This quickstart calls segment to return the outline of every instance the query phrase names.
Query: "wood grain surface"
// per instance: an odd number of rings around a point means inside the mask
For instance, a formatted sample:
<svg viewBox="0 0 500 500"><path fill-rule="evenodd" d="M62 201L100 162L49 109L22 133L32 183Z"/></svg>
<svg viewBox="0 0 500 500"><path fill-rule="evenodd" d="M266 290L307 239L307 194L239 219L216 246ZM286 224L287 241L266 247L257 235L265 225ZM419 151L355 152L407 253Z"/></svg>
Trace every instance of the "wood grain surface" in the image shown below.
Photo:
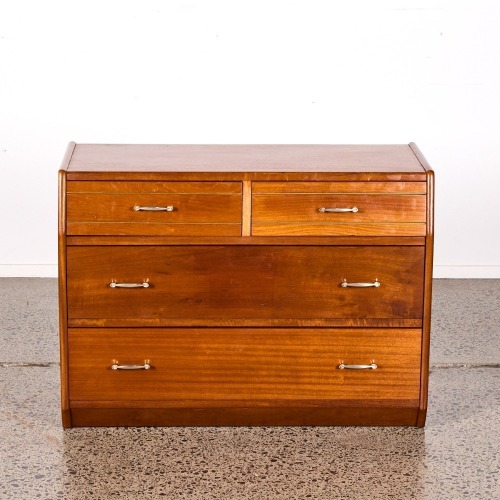
<svg viewBox="0 0 500 500"><path fill-rule="evenodd" d="M195 401L219 401L236 400L240 403L263 400L350 400L363 401L386 400L405 400L415 404L420 393L420 355L421 333L420 329L337 329L247 329L243 330L223 329L69 329L69 367L72 400L95 401L167 401L172 400ZM148 370L112 370L110 366L116 362L122 364L142 364L147 361L152 367ZM365 364L376 363L379 367L374 370L343 370L338 368L340 363Z"/></svg>
<svg viewBox="0 0 500 500"><path fill-rule="evenodd" d="M115 425L425 425L427 405L432 281L434 174L417 145L125 145L69 143L59 174L59 271L62 426ZM146 360L153 366L149 370L111 370L111 364L143 364ZM377 370L339 370L338 364L378 364ZM175 206L171 212L133 211L135 206ZM381 287L343 288L341 282L381 282ZM318 208L347 208L357 206L355 213L321 213ZM149 283L147 288L111 288L110 283Z"/></svg>
<svg viewBox="0 0 500 500"><path fill-rule="evenodd" d="M302 194L309 193L348 194L425 194L427 186L425 182L327 182L298 182L294 181L286 182L262 182L256 181L252 183L252 192L255 194L269 194L298 193Z"/></svg>
<svg viewBox="0 0 500 500"><path fill-rule="evenodd" d="M327 318L422 319L424 248L405 246L397 247L259 246L244 246L144 246L68 247L68 319L88 318L143 319L191 319L196 323L235 320L255 320L270 319L275 321L292 319ZM373 282L377 278L382 285L378 288L344 288L340 286L344 279L350 282ZM149 282L149 288L120 289L110 287L110 282L127 283L140 283Z"/></svg>
<svg viewBox="0 0 500 500"><path fill-rule="evenodd" d="M71 182L67 195L67 235L150 235L237 236L241 235L242 207L242 183L219 183L181 182L177 183L117 182ZM134 206L151 207L173 207L173 211L135 211Z"/></svg>
<svg viewBox="0 0 500 500"><path fill-rule="evenodd" d="M136 408L129 405L109 407L104 408L92 406L94 402L87 402L78 407L74 401L71 412L72 425L76 427L101 426L294 426L416 426L417 408L403 406L396 401L391 407L381 405L372 407L351 405L346 406L336 400L329 406L302 406L298 407L286 406L261 407L253 404L240 407L201 407Z"/></svg>
<svg viewBox="0 0 500 500"><path fill-rule="evenodd" d="M241 171L254 172L277 171L319 172L335 170L341 172L395 172L418 173L423 172L422 166L409 145L213 145L186 145L102 144L77 144L68 168L70 172L80 172L103 171L109 172L166 171L178 172L187 171L195 172L224 171L234 172Z"/></svg>
<svg viewBox="0 0 500 500"><path fill-rule="evenodd" d="M406 236L425 236L426 206L426 195L357 194L313 193L292 193L290 194L252 194L252 233L258 236L285 235L319 235ZM321 208L342 209L356 209L356 212L337 213L321 212Z"/></svg>

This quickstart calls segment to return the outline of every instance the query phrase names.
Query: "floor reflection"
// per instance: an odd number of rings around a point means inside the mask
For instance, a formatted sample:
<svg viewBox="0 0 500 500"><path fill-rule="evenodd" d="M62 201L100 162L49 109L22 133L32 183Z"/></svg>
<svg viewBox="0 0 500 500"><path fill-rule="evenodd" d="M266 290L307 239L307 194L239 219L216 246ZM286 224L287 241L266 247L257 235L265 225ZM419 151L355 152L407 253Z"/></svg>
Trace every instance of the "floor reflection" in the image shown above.
<svg viewBox="0 0 500 500"><path fill-rule="evenodd" d="M296 492L296 498L363 498L410 498L423 490L425 447L425 431L421 429L399 428L134 428L125 429L109 428L105 429L74 429L66 432L64 440L65 498L76 498L84 492L104 498L136 498L145 492L153 498L239 498L290 498L291 492Z"/></svg>

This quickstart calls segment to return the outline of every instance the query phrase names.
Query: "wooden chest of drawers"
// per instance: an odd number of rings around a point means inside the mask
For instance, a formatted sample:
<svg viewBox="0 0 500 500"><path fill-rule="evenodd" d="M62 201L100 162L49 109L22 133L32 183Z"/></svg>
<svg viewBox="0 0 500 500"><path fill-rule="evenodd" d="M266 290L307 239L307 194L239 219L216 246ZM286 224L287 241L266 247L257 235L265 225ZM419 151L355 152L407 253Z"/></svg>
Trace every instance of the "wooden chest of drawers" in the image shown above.
<svg viewBox="0 0 500 500"><path fill-rule="evenodd" d="M415 145L373 146L232 146L80 145L70 143L60 172L59 271L62 414L64 426L171 425L425 425L427 401L433 241L433 172Z"/></svg>

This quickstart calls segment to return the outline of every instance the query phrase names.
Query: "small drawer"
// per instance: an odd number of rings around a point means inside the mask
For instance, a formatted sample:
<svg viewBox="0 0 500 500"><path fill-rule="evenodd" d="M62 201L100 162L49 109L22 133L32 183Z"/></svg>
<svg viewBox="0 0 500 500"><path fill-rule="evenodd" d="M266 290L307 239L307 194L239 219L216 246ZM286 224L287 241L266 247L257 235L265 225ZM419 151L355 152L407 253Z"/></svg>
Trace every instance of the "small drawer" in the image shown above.
<svg viewBox="0 0 500 500"><path fill-rule="evenodd" d="M178 406L195 405L200 401L210 400L213 405L228 403L247 405L249 401L277 404L281 401L349 401L351 405L364 400L364 406L395 403L418 406L420 386L421 329L216 329L92 329L69 329L69 380L71 401L107 401L126 406L134 401L155 402L168 406L174 400Z"/></svg>
<svg viewBox="0 0 500 500"><path fill-rule="evenodd" d="M426 232L426 206L425 183L417 182L338 182L334 183L314 182L268 182L257 182L253 184L252 205L252 235L259 236L314 235L333 236L423 236Z"/></svg>
<svg viewBox="0 0 500 500"><path fill-rule="evenodd" d="M385 247L273 246L210 246L194 245L189 246L77 246L68 248L67 259L68 319L71 326L97 325L107 326L233 326L421 326L423 291L424 246Z"/></svg>
<svg viewBox="0 0 500 500"><path fill-rule="evenodd" d="M241 235L242 191L240 182L121 182L69 181L67 187L67 235L147 235L162 236L166 235L189 236L237 236Z"/></svg>

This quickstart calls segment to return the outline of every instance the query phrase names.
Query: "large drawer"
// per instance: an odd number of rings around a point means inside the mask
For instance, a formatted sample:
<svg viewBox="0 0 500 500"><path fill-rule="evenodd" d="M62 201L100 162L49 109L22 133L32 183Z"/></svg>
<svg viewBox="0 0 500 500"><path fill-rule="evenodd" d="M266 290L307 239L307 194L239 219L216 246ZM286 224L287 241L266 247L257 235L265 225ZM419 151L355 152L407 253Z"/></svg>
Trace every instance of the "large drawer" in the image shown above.
<svg viewBox="0 0 500 500"><path fill-rule="evenodd" d="M256 236L300 235L341 236L424 236L426 229L426 206L425 183L416 182L254 182L252 194L252 234Z"/></svg>
<svg viewBox="0 0 500 500"><path fill-rule="evenodd" d="M122 406L133 401L158 401L167 406L175 401L177 406L196 405L196 401L209 400L214 404L222 401L256 405L268 401L299 400L304 401L331 400L347 402L364 401L367 406L385 401L389 404L404 401L409 405L417 405L420 388L420 359L421 329L146 329L78 329L69 329L69 368L70 400L75 401L102 401L121 402ZM366 365L365 369L349 369L349 365ZM134 365L136 369L112 369L113 365L120 368L129 368ZM150 369L139 369L147 364ZM348 365L344 370L339 365Z"/></svg>
<svg viewBox="0 0 500 500"><path fill-rule="evenodd" d="M148 324L158 326L217 326L315 325L352 326L420 326L422 317L424 248L419 246L378 247L278 246L191 246L89 246L67 247L68 318L70 326L100 325L119 326Z"/></svg>
<svg viewBox="0 0 500 500"><path fill-rule="evenodd" d="M70 181L67 185L67 235L169 235L192 236L237 236L241 235L242 191L241 182L127 182L123 181L107 182L85 181Z"/></svg>

